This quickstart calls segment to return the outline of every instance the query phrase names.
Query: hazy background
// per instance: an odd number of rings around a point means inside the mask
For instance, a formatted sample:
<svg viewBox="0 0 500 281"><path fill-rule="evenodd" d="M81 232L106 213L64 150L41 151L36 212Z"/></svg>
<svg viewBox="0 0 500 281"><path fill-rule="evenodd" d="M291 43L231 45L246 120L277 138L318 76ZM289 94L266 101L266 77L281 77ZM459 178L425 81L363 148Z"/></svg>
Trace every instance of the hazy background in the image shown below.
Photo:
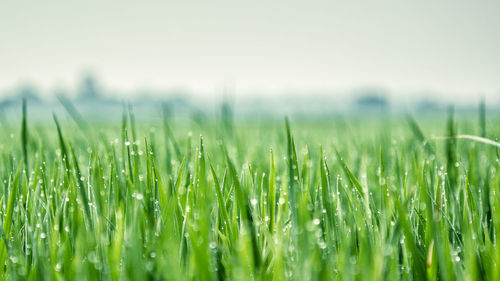
<svg viewBox="0 0 500 281"><path fill-rule="evenodd" d="M143 96L162 98L188 96L192 99L215 99L225 92L237 100L283 100L293 96L296 100L350 98L367 89L394 102L411 101L474 104L483 96L489 105L500 102L500 1L430 0L408 1L292 1L288 0L260 1L97 1L1 1L0 8L0 99L30 93L47 100L58 94L77 97L90 78L99 90L99 95L114 99L136 99Z"/></svg>

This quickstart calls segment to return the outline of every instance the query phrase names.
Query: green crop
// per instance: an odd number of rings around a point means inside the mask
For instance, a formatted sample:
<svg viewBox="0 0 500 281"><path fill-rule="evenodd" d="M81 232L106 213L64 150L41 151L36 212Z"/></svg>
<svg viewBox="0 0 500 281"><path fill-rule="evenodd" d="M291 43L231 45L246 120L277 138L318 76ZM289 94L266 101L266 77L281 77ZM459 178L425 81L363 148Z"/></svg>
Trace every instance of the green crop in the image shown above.
<svg viewBox="0 0 500 281"><path fill-rule="evenodd" d="M102 123L86 120L69 101L60 97L69 118L54 117L54 122L34 122L28 117L29 109L23 102L21 126L4 127L0 136L0 174L4 183L0 193L0 277L9 280L500 280L500 171L497 120L487 119L484 103L479 107L477 120L457 120L458 114L450 110L447 118L377 118L355 117L314 119L252 120L233 120L231 108L225 108L222 120L176 121L166 106L162 108L162 122L136 120L131 106L125 106L121 124Z"/></svg>

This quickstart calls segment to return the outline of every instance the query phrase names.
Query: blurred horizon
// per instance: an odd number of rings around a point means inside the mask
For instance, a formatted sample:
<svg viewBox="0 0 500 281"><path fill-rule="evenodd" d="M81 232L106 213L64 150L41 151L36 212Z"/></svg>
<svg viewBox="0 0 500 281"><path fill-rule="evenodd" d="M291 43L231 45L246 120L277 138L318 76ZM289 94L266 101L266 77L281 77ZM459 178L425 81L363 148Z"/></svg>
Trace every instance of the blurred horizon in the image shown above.
<svg viewBox="0 0 500 281"><path fill-rule="evenodd" d="M220 118L221 114L227 114L243 120L267 120L290 116L313 120L325 117L358 117L364 119L394 117L398 118L407 114L417 114L421 117L434 117L447 115L451 106L465 118L475 116L479 106L484 107L491 116L499 116L500 103L479 96L473 100L448 99L433 91L403 99L397 97L395 93L380 87L362 87L344 92L334 91L283 92L276 95L266 95L262 92L255 95L237 96L229 85L219 92L215 92L210 95L199 96L187 89L177 88L166 90L142 90L125 97L106 88L98 77L88 74L81 78L73 90L59 89L48 94L43 94L33 85L25 84L10 91L0 97L0 123L7 124L20 118L22 100L26 101L30 116L39 122L50 120L52 113L69 114L72 118L99 121L118 120L126 108L133 108L140 120L158 119L167 111L170 115L198 122L205 120Z"/></svg>

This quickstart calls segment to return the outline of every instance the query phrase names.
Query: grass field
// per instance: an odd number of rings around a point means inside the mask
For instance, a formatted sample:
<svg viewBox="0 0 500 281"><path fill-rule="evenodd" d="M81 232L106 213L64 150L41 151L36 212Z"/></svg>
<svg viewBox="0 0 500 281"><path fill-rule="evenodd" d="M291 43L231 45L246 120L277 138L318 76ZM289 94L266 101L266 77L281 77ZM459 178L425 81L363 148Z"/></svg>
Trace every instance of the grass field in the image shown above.
<svg viewBox="0 0 500 281"><path fill-rule="evenodd" d="M335 118L318 121L296 119L272 121L233 121L229 116L215 121L176 122L165 113L162 122L137 123L131 110L124 110L122 124L87 123L70 104L66 104L67 114L54 117L54 122L40 124L29 119L29 111L25 108L21 124L2 129L0 137L0 173L3 183L0 193L1 231L0 251L1 277L10 280L464 280L500 280L500 168L498 147L478 141L453 137L463 133L493 139L500 134L497 120L486 120L484 109L470 120L455 120L451 111L445 119L381 118Z"/></svg>

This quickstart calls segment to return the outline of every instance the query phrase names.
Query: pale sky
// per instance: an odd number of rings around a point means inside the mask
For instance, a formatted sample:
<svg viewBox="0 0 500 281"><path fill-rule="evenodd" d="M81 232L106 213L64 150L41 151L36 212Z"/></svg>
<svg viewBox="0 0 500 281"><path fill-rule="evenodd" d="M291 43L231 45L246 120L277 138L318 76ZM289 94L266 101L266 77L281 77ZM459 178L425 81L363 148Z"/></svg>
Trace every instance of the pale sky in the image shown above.
<svg viewBox="0 0 500 281"><path fill-rule="evenodd" d="M229 81L241 93L249 93L253 90L274 92L288 90L344 90L369 85L379 86L398 91L432 90L470 97L479 94L489 96L500 95L500 1L430 0L359 1L355 0L335 1L295 1L287 0L245 1L232 0L222 1L126 1L87 0L83 1L42 1L0 0L0 90L12 88L26 82L32 83L47 91L59 87L71 87L77 83L83 71L95 71L107 87L127 91L143 88L164 89L182 87L201 92L215 91Z"/></svg>

